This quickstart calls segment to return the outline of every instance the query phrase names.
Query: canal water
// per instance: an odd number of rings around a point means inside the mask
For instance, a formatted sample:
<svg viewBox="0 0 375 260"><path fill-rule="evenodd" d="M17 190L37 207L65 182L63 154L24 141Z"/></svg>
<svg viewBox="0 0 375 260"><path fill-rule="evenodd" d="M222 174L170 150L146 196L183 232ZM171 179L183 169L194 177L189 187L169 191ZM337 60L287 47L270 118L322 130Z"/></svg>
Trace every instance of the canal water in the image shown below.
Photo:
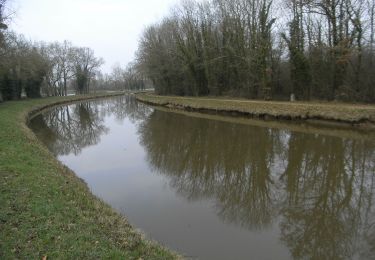
<svg viewBox="0 0 375 260"><path fill-rule="evenodd" d="M279 123L172 111L154 108L138 102L130 95L61 106L35 117L29 125L38 137L58 159L74 171L78 176L86 181L92 192L126 216L132 225L151 239L191 259L375 259L375 141L373 133L325 127L313 127L309 125Z"/></svg>

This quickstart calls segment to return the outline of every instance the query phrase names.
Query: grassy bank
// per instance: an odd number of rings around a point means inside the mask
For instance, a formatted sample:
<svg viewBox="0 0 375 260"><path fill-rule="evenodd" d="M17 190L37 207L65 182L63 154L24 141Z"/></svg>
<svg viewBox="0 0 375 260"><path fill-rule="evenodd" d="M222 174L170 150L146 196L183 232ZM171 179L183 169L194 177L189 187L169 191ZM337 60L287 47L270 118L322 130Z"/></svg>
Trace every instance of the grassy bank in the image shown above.
<svg viewBox="0 0 375 260"><path fill-rule="evenodd" d="M213 98L199 97L189 97L161 96L148 93L139 93L136 98L143 102L155 105L195 111L226 113L251 116L256 118L298 120L308 120L312 121L316 120L328 122L333 122L350 124L354 126L369 127L373 128L375 125L375 105L367 105L335 103L292 102L259 101L236 99Z"/></svg>
<svg viewBox="0 0 375 260"><path fill-rule="evenodd" d="M96 98L100 96L89 96L83 97L77 97L52 98L0 103L0 259L40 259L44 257L69 259L78 258L100 259L105 258L136 259L175 259L175 255L158 245L147 241L129 225L125 218L118 214L109 206L91 194L85 183L67 168L57 161L54 157L36 138L26 124L29 115L53 104L88 98Z"/></svg>

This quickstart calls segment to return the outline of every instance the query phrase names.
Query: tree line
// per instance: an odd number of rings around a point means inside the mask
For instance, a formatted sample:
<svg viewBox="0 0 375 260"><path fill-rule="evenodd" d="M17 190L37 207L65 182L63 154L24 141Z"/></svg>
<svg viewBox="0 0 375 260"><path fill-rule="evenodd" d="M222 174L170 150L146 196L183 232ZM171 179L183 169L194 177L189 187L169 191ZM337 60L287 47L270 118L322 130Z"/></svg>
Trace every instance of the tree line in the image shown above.
<svg viewBox="0 0 375 260"><path fill-rule="evenodd" d="M170 14L160 22L146 28L140 41L137 57L137 66L141 72L151 80L158 94L189 95L197 96L206 95L228 95L269 99L288 99L292 94L301 100L319 99L370 102L375 101L374 39L374 24L375 2L371 0L260 0L213 0L203 1L186 0L172 10Z"/></svg>
<svg viewBox="0 0 375 260"><path fill-rule="evenodd" d="M5 10L6 0L0 0L0 101L20 99L23 93L30 98L40 97L42 94L46 96L67 96L69 87L75 89L77 93L83 94L89 92L90 86L100 66L104 63L103 59L96 57L90 48L73 46L69 41L50 43L46 43L40 42L36 43L26 39L21 35L16 34L7 30Z"/></svg>
<svg viewBox="0 0 375 260"><path fill-rule="evenodd" d="M124 68L119 65L114 65L110 73L98 73L95 80L94 84L96 89L109 90L143 90L147 88L151 88L153 87L149 81L147 80L134 63L130 63Z"/></svg>

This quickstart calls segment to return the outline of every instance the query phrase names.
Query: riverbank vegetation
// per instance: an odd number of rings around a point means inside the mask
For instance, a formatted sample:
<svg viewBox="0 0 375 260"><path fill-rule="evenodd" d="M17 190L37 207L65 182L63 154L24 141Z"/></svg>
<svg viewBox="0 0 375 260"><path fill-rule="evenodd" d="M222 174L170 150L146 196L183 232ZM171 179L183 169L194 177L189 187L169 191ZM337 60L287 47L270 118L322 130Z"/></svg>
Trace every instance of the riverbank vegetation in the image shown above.
<svg viewBox="0 0 375 260"><path fill-rule="evenodd" d="M250 116L258 118L288 119L299 120L317 120L345 123L360 126L373 128L375 125L375 106L371 105L361 105L337 103L319 102L306 102L258 101L250 101L245 99L217 98L191 97L164 96L154 95L150 93L137 93L137 99L150 104L193 111L204 111L218 113L230 113Z"/></svg>
<svg viewBox="0 0 375 260"><path fill-rule="evenodd" d="M108 73L101 73L100 68L104 63L103 59L95 56L94 51L87 47L74 46L70 41L46 43L48 42L35 42L28 40L23 36L8 30L9 17L12 12L7 9L7 0L0 0L0 102L10 100L18 100L25 96L29 98L35 98L43 96L66 96L73 93L83 94L87 94L93 91L110 90L118 91L129 90L142 90L150 86L150 81L146 80L142 74L136 69L134 64L130 64L125 68L118 66L114 66L112 72Z"/></svg>
<svg viewBox="0 0 375 260"><path fill-rule="evenodd" d="M0 0L0 195L0 259L45 259L49 258L70 259L172 259L177 257L162 247L144 239L142 235L134 230L125 218L92 194L86 184L67 168L60 163L46 147L42 145L26 125L26 121L31 114L47 107L62 103L107 96L108 94L88 95L92 86L99 68L103 61L95 56L93 51L88 48L76 47L66 41L62 43L38 43L32 42L8 30L9 15L6 8L7 0ZM69 89L83 95L66 97ZM44 99L38 98L42 96L56 96Z"/></svg>
<svg viewBox="0 0 375 260"><path fill-rule="evenodd" d="M375 80L374 26L375 2L368 0L330 0L326 1L316 0L305 1L299 0L284 1L272 0L210 0L208 1L184 1L172 11L168 17L146 29L141 39L137 56L138 67L153 83L158 94L199 96L210 95L227 95L258 99L289 99L291 94L299 100L336 100L362 102L375 102L375 89L372 84Z"/></svg>
<svg viewBox="0 0 375 260"><path fill-rule="evenodd" d="M92 95L71 97L57 97L45 99L30 99L14 102L10 101L0 104L0 177L0 259L27 258L40 259L44 257L53 258L81 258L156 259L172 259L176 257L161 247L147 241L129 225L126 219L112 209L107 205L91 194L86 184L67 168L57 161L51 153L37 139L25 123L30 111L38 111L43 107L58 103L97 97Z"/></svg>
<svg viewBox="0 0 375 260"><path fill-rule="evenodd" d="M87 47L78 47L67 41L50 43L40 42L33 42L27 39L23 36L7 30L7 19L9 15L5 12L7 0L0 0L0 101L17 100L24 96L31 98L35 98L43 96L64 96L68 95L68 89L79 94L89 93L91 87L95 81L95 76L99 71L100 66L104 63L103 59L96 57L93 50Z"/></svg>
<svg viewBox="0 0 375 260"><path fill-rule="evenodd" d="M124 68L119 65L113 66L111 72L108 74L99 73L96 78L95 83L95 88L97 89L118 91L119 90L128 90L133 91L144 90L147 88L153 88L152 83L139 71L134 63L130 63Z"/></svg>

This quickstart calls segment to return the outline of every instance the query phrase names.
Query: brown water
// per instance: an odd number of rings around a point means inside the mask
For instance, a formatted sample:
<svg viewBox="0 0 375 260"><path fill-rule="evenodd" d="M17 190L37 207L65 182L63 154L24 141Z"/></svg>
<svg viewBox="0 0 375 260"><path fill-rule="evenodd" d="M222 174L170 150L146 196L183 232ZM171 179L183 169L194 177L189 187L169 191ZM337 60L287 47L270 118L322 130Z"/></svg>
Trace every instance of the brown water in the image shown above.
<svg viewBox="0 0 375 260"><path fill-rule="evenodd" d="M192 116L155 109L140 103L130 96L73 104L56 108L31 120L31 127L37 135L56 156L87 182L93 193L127 216L130 222L152 239L188 257L200 259L375 259L375 142L372 135L355 131L318 128L311 129L305 126L270 123L214 116Z"/></svg>

